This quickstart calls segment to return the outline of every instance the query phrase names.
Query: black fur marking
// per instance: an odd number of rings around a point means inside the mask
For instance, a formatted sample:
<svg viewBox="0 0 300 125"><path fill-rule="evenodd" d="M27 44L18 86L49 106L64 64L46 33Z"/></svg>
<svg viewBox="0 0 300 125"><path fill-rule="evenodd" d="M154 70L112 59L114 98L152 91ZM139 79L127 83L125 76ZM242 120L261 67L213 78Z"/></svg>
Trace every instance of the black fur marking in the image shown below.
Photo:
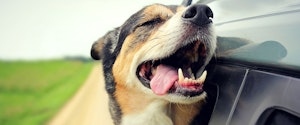
<svg viewBox="0 0 300 125"><path fill-rule="evenodd" d="M116 57L117 55L111 52L111 47L112 49L113 44L117 44L115 43L117 39L118 29L115 29L115 30L108 33L105 37L106 37L104 43L105 41L105 44L102 50L102 54L101 56L103 57L102 60L105 79L106 85L106 89L109 94L113 94L115 91L115 86L114 79L112 73L112 67L116 59Z"/></svg>
<svg viewBox="0 0 300 125"><path fill-rule="evenodd" d="M116 101L114 96L113 95L109 95L109 101L108 106L109 104L109 110L111 114L111 116L115 125L119 125L121 122L122 111L121 110L117 101Z"/></svg>
<svg viewBox="0 0 300 125"><path fill-rule="evenodd" d="M133 15L122 25L120 29L120 33L118 37L118 41L117 46L114 52L115 55L118 55L120 51L124 41L128 35L132 33L137 26L138 24L139 19L140 21L141 16L140 16L143 11L144 10L142 10L138 12Z"/></svg>

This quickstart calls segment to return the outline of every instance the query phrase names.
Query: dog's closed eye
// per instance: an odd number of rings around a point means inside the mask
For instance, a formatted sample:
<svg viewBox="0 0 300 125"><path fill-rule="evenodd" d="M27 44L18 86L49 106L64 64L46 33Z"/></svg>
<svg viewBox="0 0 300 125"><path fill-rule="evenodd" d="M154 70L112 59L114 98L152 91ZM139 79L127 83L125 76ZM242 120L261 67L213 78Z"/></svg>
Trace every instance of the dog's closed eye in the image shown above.
<svg viewBox="0 0 300 125"><path fill-rule="evenodd" d="M162 22L163 20L160 18L153 18L155 19L151 19L147 21L146 21L143 23L139 25L139 27L148 26L153 26Z"/></svg>

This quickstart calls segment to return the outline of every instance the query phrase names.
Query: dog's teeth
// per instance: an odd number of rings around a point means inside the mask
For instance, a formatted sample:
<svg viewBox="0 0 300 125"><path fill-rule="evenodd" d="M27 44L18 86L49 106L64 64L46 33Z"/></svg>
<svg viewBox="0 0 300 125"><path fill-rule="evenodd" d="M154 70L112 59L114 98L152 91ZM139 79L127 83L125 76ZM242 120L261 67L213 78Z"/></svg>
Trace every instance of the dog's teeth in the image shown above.
<svg viewBox="0 0 300 125"><path fill-rule="evenodd" d="M193 73L191 75L191 79L195 80L195 77Z"/></svg>
<svg viewBox="0 0 300 125"><path fill-rule="evenodd" d="M188 83L189 82L189 78L185 77L187 78L184 78L184 83Z"/></svg>
<svg viewBox="0 0 300 125"><path fill-rule="evenodd" d="M179 78L178 82L181 83L185 80L184 79L183 73L181 68L179 68L178 71L178 76Z"/></svg>
<svg viewBox="0 0 300 125"><path fill-rule="evenodd" d="M192 74L192 78L184 77L183 72L181 68L179 68L178 71L178 83L180 84L184 84L182 85L190 83L197 84L203 84L205 80L207 75L207 71L205 70L199 78L195 80L194 76L193 75L195 74ZM188 69L188 72L190 72L189 70L191 69Z"/></svg>
<svg viewBox="0 0 300 125"><path fill-rule="evenodd" d="M201 84L204 83L205 80L207 75L207 71L205 70L202 74L197 80L197 82Z"/></svg>
<svg viewBox="0 0 300 125"><path fill-rule="evenodd" d="M193 69L189 68L188 71L191 77L191 79L195 80L195 77L193 73L192 74L192 70Z"/></svg>

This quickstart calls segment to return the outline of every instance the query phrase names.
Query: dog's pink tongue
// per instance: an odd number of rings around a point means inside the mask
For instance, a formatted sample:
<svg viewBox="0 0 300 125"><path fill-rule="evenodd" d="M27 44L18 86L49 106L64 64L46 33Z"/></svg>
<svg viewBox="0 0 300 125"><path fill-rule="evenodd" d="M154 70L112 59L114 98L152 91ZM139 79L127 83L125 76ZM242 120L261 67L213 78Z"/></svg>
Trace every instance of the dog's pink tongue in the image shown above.
<svg viewBox="0 0 300 125"><path fill-rule="evenodd" d="M172 86L177 79L178 81L178 74L177 70L172 67L164 65L163 66L162 64L158 66L156 72L150 82L150 86L153 92L158 95L163 95L167 93L168 91Z"/></svg>

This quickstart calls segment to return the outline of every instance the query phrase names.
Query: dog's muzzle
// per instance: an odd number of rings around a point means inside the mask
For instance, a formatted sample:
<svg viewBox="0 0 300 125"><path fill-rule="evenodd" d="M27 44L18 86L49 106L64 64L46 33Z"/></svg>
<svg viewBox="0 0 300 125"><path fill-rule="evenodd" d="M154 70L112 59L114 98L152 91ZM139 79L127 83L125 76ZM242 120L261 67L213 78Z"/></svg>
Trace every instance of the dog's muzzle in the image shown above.
<svg viewBox="0 0 300 125"><path fill-rule="evenodd" d="M202 87L206 77L206 71L204 71L205 66L212 56L212 52L215 48L211 48L209 41L201 36L190 36L192 39L185 45L180 47L171 55L167 55L166 57L157 59L149 60L145 61L138 66L136 74L143 85L151 89L154 93L158 95L173 94L181 95L190 97L200 95L203 91ZM212 22L211 18L213 17L212 11L209 7L205 5L196 4L189 7L181 16L183 22L188 22L190 26L193 30L197 31L196 35L202 35L197 32L209 32L206 31ZM200 72L202 74L196 79L196 74ZM185 34L188 35L193 35L191 34Z"/></svg>

